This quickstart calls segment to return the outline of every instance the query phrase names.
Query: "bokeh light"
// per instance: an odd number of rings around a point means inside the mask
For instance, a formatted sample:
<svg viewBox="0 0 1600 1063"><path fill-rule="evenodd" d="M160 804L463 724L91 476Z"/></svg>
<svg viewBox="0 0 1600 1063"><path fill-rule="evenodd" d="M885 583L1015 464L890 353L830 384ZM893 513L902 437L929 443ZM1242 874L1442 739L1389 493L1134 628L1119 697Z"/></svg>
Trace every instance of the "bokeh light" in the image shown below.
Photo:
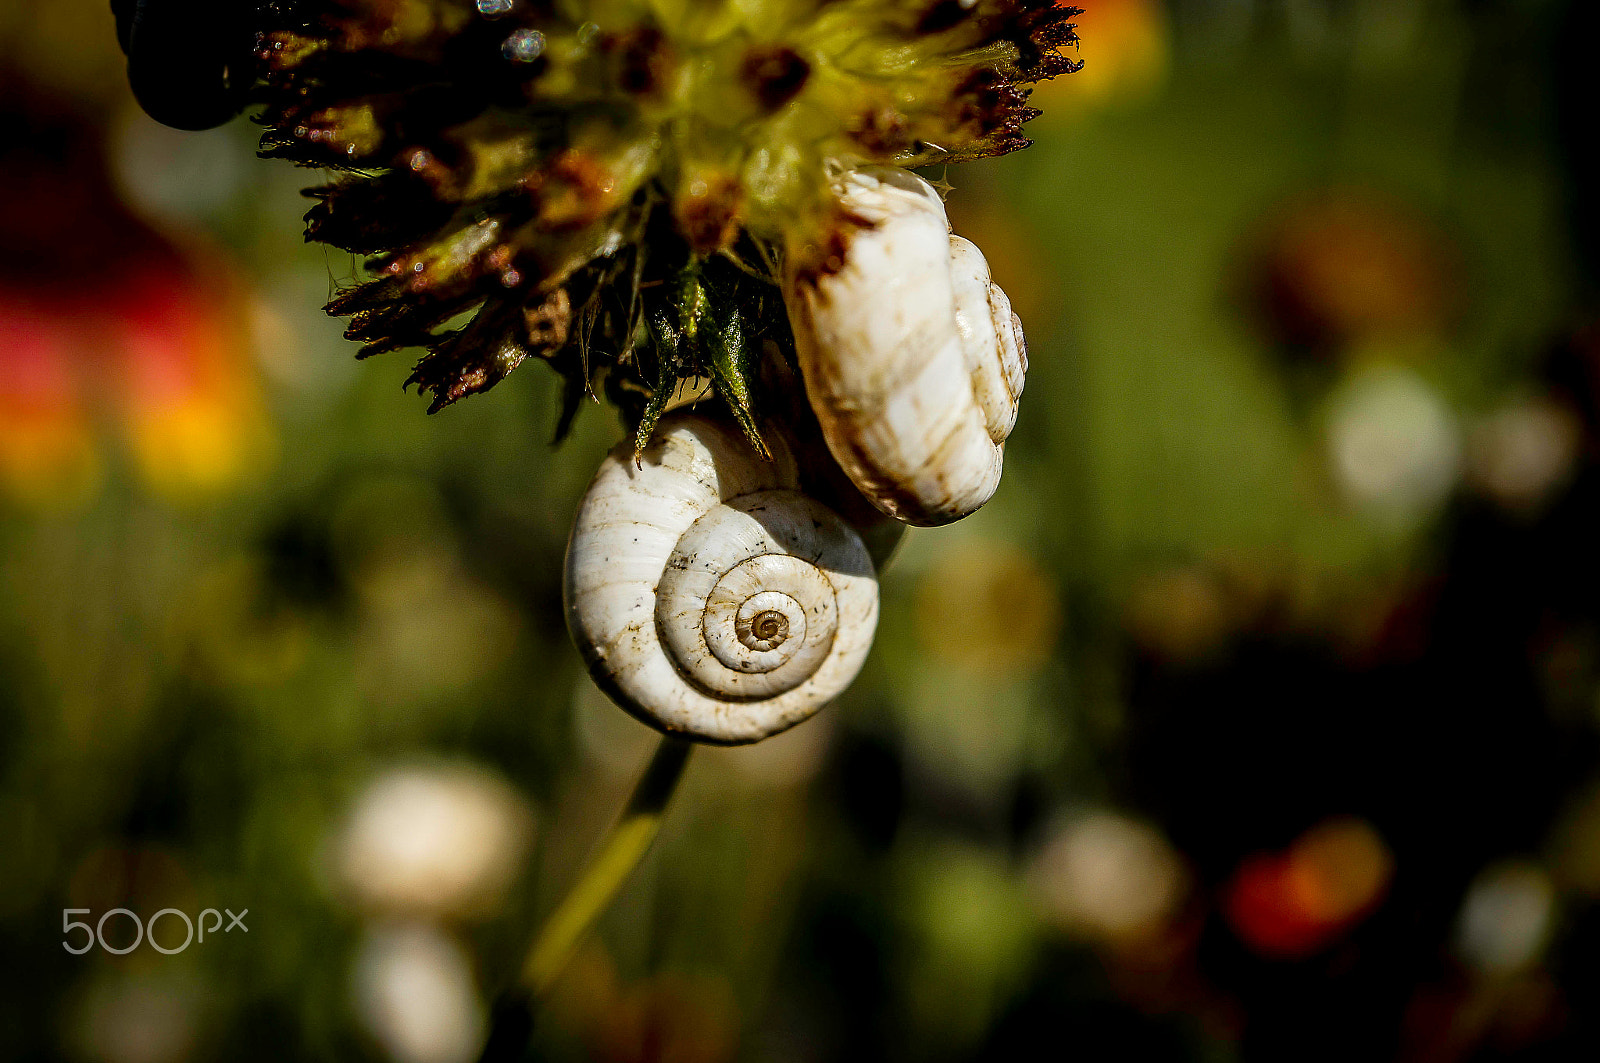
<svg viewBox="0 0 1600 1063"><path fill-rule="evenodd" d="M1180 857L1160 833L1148 825L1109 811L1091 812L1068 820L1051 837L1033 870L1033 882L1047 917L1069 932L1112 944L1157 934L1175 916L1184 898L1188 875Z"/></svg>
<svg viewBox="0 0 1600 1063"><path fill-rule="evenodd" d="M481 770L441 767L396 769L377 778L360 795L336 844L338 875L359 902L379 910L428 915L455 914L481 910L497 901L517 874L530 837L531 815L523 801L506 783Z"/></svg>
<svg viewBox="0 0 1600 1063"><path fill-rule="evenodd" d="M394 924L373 928L362 945L355 974L355 995L365 1027L396 1063L467 1063L476 1056L484 1037L485 1012L477 994L470 963L461 946L443 932L426 924Z"/></svg>

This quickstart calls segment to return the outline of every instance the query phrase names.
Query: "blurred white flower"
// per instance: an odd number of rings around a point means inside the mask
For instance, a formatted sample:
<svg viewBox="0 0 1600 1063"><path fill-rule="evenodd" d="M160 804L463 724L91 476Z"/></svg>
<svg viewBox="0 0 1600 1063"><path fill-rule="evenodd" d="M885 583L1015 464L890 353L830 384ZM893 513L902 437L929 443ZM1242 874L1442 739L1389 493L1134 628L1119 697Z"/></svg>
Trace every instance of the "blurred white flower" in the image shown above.
<svg viewBox="0 0 1600 1063"><path fill-rule="evenodd" d="M1412 370L1390 365L1360 369L1333 399L1328 421L1327 440L1329 463L1336 482L1353 501L1408 523L1425 516L1445 501L1459 477L1461 461L1460 431L1454 415L1435 389Z"/></svg>
<svg viewBox="0 0 1600 1063"><path fill-rule="evenodd" d="M485 1017L468 958L456 940L429 924L406 924L370 929L360 951L355 971L356 1008L365 1027L397 1063L467 1063L479 1053L485 1033Z"/></svg>
<svg viewBox="0 0 1600 1063"><path fill-rule="evenodd" d="M1541 867L1528 863L1513 863L1491 866L1478 874L1465 894L1456 929L1456 947L1458 955L1481 974L1501 975L1514 973L1535 964L1549 939L1555 912L1555 892L1549 877Z"/></svg>
<svg viewBox="0 0 1600 1063"><path fill-rule="evenodd" d="M1578 452L1581 433L1576 419L1566 408L1547 398L1537 397L1506 404L1483 419L1473 430L1468 451L1468 475L1474 484L1508 509L1527 509L1537 505L1571 475Z"/></svg>
<svg viewBox="0 0 1600 1063"><path fill-rule="evenodd" d="M1184 898L1187 876L1181 859L1162 835L1152 827L1113 811L1095 811L1072 818L1055 830L1033 866L1031 877L1037 901L1046 918L1070 933L1093 939L1113 941L1133 939L1159 929L1177 910Z"/></svg>
<svg viewBox="0 0 1600 1063"><path fill-rule="evenodd" d="M506 783L482 769L461 766L399 768L377 778L359 797L335 849L338 876L360 903L373 909L426 915L471 914L490 908L516 876L532 833L532 814L520 796Z"/></svg>

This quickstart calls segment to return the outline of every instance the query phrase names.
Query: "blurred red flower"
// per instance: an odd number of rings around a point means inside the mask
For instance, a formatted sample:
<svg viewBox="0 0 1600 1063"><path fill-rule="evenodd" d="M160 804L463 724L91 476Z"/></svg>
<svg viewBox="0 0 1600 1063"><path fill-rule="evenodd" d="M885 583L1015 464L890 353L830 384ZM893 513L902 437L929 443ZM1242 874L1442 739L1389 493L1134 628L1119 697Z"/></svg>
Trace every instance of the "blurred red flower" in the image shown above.
<svg viewBox="0 0 1600 1063"><path fill-rule="evenodd" d="M1365 820L1340 818L1321 823L1300 836L1285 853L1259 853L1244 858L1226 889L1222 909L1234 932L1255 951L1274 960L1308 957L1336 940L1377 908L1393 875L1393 856L1376 831Z"/></svg>
<svg viewBox="0 0 1600 1063"><path fill-rule="evenodd" d="M97 421L126 438L128 461L147 485L170 497L185 497L233 486L268 453L270 439L244 327L243 302L224 263L182 249L130 212L117 196L107 174L100 127L68 105L0 73L6 101L0 115L11 134L0 158L0 287L0 492L30 505L69 505L91 497L106 465Z"/></svg>

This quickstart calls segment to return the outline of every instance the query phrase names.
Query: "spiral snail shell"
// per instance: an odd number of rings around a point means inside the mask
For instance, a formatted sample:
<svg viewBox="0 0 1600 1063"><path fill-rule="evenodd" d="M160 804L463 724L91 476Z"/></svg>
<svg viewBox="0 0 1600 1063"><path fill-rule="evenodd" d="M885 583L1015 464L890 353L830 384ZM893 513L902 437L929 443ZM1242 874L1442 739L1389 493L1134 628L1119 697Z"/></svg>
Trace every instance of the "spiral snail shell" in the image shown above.
<svg viewBox="0 0 1600 1063"><path fill-rule="evenodd" d="M874 566L857 532L826 505L800 492L797 460L777 432L769 440L773 461L761 461L737 429L703 417L678 413L665 416L637 464L631 440L619 445L605 460L578 508L567 550L564 589L568 626L595 680L616 703L659 730L722 745L755 742L807 719L850 684L869 651L879 612Z"/></svg>
<svg viewBox="0 0 1600 1063"><path fill-rule="evenodd" d="M952 235L940 196L928 183L906 170L871 166L848 174L840 191L843 207L869 224L849 237L841 268L832 273L792 274L786 279L788 309L807 393L831 452L856 486L882 511L909 524L934 527L973 513L993 495L1001 478L1003 443L1013 427L1027 365L1024 332L1004 292L991 282L986 261L976 245Z"/></svg>

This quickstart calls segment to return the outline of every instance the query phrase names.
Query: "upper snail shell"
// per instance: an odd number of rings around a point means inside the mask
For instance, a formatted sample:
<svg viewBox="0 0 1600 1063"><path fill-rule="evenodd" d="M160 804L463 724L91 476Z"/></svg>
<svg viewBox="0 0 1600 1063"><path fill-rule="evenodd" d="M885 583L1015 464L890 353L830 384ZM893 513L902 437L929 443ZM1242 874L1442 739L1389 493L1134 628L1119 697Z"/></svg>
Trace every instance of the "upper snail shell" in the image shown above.
<svg viewBox="0 0 1600 1063"><path fill-rule="evenodd" d="M789 314L807 392L831 452L859 489L885 513L913 525L934 526L960 519L983 505L999 486L1004 441L1013 427L1028 361L1022 327L1004 292L990 281L987 263L975 245L951 233L942 201L930 184L906 170L872 166L847 175L840 195L844 207L872 225L853 233L837 273L787 277Z"/></svg>
<svg viewBox="0 0 1600 1063"><path fill-rule="evenodd" d="M849 685L866 659L878 617L878 591L873 564L858 534L828 507L800 492L796 461L778 433L768 434L773 461L762 461L736 429L699 416L669 413L636 464L631 440L618 445L603 463L578 509L567 550L564 593L569 628L596 682L621 706L657 729L723 745L757 741L805 720Z"/></svg>

